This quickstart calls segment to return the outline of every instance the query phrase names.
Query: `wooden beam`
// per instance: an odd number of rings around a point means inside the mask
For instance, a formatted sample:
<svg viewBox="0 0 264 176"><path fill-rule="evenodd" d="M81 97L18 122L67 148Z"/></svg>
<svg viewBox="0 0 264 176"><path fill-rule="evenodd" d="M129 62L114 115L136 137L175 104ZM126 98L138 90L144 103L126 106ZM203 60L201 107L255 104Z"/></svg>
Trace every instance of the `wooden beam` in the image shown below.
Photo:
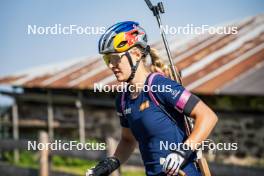
<svg viewBox="0 0 264 176"><path fill-rule="evenodd" d="M49 150L48 148L44 148L44 149L39 151L40 153L40 160L39 167L40 165L39 174L41 176L48 176L49 174L49 159L48 161ZM45 145L46 144L49 142L49 138L47 133L43 131L41 131L39 135L39 142Z"/></svg>
<svg viewBox="0 0 264 176"><path fill-rule="evenodd" d="M48 98L46 94L29 93L25 94L20 94L7 92L1 91L1 94L13 97L15 97L22 101L29 101L41 103L46 103L48 102ZM95 98L89 97L89 99L83 97L82 103L86 105L94 106L98 106L110 108L114 108L115 104L113 99L111 98ZM53 104L75 104L78 97L79 96L60 95L56 95L55 97L53 93Z"/></svg>
<svg viewBox="0 0 264 176"><path fill-rule="evenodd" d="M100 160L104 159L107 155L107 151L103 150L93 150L95 151L90 150L88 151L84 149L82 150L78 150L75 149L71 150L51 150L49 151L51 156L57 156L55 155L67 157L72 157L89 160ZM5 139L0 141L0 149L4 151L9 151L14 149L27 150L28 150L28 140L20 140L16 141L11 139ZM140 153L136 152L134 152L126 163L132 165L139 166L143 166L143 163L141 159Z"/></svg>
<svg viewBox="0 0 264 176"><path fill-rule="evenodd" d="M4 121L0 116L0 140L3 139L3 121ZM1 155L1 151L0 153Z"/></svg>
<svg viewBox="0 0 264 176"><path fill-rule="evenodd" d="M19 135L18 120L19 116L18 115L18 108L16 100L15 100L13 105L12 106L12 120L13 134L13 138L14 140L18 140L19 139ZM16 148L14 151L14 159L15 163L18 163L19 159L19 152Z"/></svg>
<svg viewBox="0 0 264 176"><path fill-rule="evenodd" d="M117 145L117 141L113 138L109 136L106 137L107 151L107 156L113 156L114 153L116 149L118 144ZM120 167L118 170L114 171L111 175L112 176L120 176Z"/></svg>
<svg viewBox="0 0 264 176"><path fill-rule="evenodd" d="M84 111L82 103L82 93L80 92L79 91L78 98L76 101L76 106L78 110L79 126L79 136L80 142L84 144L85 142L85 118Z"/></svg>
<svg viewBox="0 0 264 176"><path fill-rule="evenodd" d="M46 120L34 119L20 119L18 123L18 126L21 128L47 128L48 126L48 124ZM74 129L78 128L79 124L70 122L64 122L54 121L53 123L53 127L56 128L65 128ZM12 123L8 122L3 122L2 125L6 127L11 126L12 126ZM87 124L86 123L85 128L92 128L92 124ZM8 136L4 137L7 138L7 137Z"/></svg>
<svg viewBox="0 0 264 176"><path fill-rule="evenodd" d="M24 176L35 176L39 175L39 169L27 168L22 167L20 166L12 165L8 163L6 163L0 162L0 171L1 175L6 176L17 176L15 175ZM51 170L50 175L55 176L76 176L76 174L72 174L67 172L57 171L52 171Z"/></svg>
<svg viewBox="0 0 264 176"><path fill-rule="evenodd" d="M7 122L11 124L10 126L12 126L12 123L10 119L10 116L7 112L3 118L2 124L3 122L2 126L3 124L3 139L9 138L10 136L9 131L9 127L5 126L4 124Z"/></svg>
<svg viewBox="0 0 264 176"><path fill-rule="evenodd" d="M50 140L53 140L54 136L54 118L53 107L52 98L52 94L49 90L48 95L48 104L47 108L48 118L48 132Z"/></svg>

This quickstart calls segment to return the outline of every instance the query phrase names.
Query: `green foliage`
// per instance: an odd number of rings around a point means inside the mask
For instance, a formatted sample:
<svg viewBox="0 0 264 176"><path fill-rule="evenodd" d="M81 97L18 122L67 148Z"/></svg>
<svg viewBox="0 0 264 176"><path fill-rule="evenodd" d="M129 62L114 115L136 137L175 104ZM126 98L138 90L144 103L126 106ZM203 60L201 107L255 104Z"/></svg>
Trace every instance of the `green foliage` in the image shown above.
<svg viewBox="0 0 264 176"><path fill-rule="evenodd" d="M9 151L8 152L4 152L3 156L4 160L8 162L8 163L15 164L22 167L26 167L37 168L38 166L38 157L37 153L35 153L28 151L20 151L19 154L19 163L15 163L14 158L14 153Z"/></svg>
<svg viewBox="0 0 264 176"><path fill-rule="evenodd" d="M38 155L37 153L33 153L28 151L24 151L20 153L20 158L19 163L23 164L22 165L34 167L38 167Z"/></svg>
<svg viewBox="0 0 264 176"><path fill-rule="evenodd" d="M260 97L256 98L255 98L250 101L250 106L254 108L255 109L264 110L264 98Z"/></svg>
<svg viewBox="0 0 264 176"><path fill-rule="evenodd" d="M228 97L221 97L223 98L219 98L219 100L217 102L216 106L220 107L219 108L228 110L232 109L232 102L230 98Z"/></svg>
<svg viewBox="0 0 264 176"><path fill-rule="evenodd" d="M122 171L122 176L145 176L145 172L143 171L124 171L123 173Z"/></svg>
<svg viewBox="0 0 264 176"><path fill-rule="evenodd" d="M52 160L52 170L70 173L78 175L84 175L88 168L90 168L96 165L98 161L90 161L76 158L57 156L53 156L51 162ZM17 166L25 168L35 168L35 169L39 168L39 158L38 153L36 153L28 151L20 151L19 154L19 163L14 163L14 156L13 152L4 152L3 155L4 160L5 160L9 163L17 165ZM122 175L125 176L144 176L145 174L143 170L141 171L125 171L123 168Z"/></svg>
<svg viewBox="0 0 264 176"><path fill-rule="evenodd" d="M52 164L55 166L87 166L85 167L90 166L92 166L96 164L98 162L94 161L82 160L82 159L67 157L57 156L53 156L52 159Z"/></svg>
<svg viewBox="0 0 264 176"><path fill-rule="evenodd" d="M3 159L8 162L10 163L14 163L14 159L13 154L12 152L4 152L3 155Z"/></svg>
<svg viewBox="0 0 264 176"><path fill-rule="evenodd" d="M207 95L199 95L200 98L207 104L212 108L216 110L220 110L237 111L259 111L263 112L264 110L264 97L258 96L254 96L232 95L215 95L211 96Z"/></svg>

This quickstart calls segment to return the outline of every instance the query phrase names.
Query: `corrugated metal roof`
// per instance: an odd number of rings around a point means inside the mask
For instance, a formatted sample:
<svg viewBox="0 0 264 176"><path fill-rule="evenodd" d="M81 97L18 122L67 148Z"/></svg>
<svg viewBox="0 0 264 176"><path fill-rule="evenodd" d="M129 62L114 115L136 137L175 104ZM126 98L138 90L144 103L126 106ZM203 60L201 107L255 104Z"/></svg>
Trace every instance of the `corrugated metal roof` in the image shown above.
<svg viewBox="0 0 264 176"><path fill-rule="evenodd" d="M258 94L264 95L264 90L263 88L264 82L261 76L264 75L263 64L264 66L264 15L260 15L248 18L230 25L238 26L238 34L229 34L213 35L205 34L197 36L188 36L184 39L170 38L169 41L174 62L182 72L184 86L197 93L214 94L218 93L225 94L225 93ZM94 83L111 84L117 84L115 77L110 70L106 67L101 58L98 56L93 58L81 58L74 61L66 62L62 65L59 64L46 67L41 67L24 72L0 78L0 84L7 84L25 87L67 88L88 89L92 89ZM161 55L165 58L166 54L161 41L151 45L158 49Z"/></svg>

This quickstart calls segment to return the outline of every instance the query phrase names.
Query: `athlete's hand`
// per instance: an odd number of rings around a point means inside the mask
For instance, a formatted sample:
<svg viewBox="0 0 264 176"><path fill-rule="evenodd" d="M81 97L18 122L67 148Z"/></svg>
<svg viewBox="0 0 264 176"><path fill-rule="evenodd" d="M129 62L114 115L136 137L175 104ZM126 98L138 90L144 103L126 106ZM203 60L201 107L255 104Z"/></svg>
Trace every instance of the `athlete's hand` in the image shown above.
<svg viewBox="0 0 264 176"><path fill-rule="evenodd" d="M177 175L180 169L188 160L193 152L190 150L178 150L174 151L167 156L163 165L163 172L164 172L168 175Z"/></svg>
<svg viewBox="0 0 264 176"><path fill-rule="evenodd" d="M110 174L120 166L120 163L118 159L114 157L109 157L99 162L95 167L96 168L92 168L92 169L87 171L86 176L108 176Z"/></svg>

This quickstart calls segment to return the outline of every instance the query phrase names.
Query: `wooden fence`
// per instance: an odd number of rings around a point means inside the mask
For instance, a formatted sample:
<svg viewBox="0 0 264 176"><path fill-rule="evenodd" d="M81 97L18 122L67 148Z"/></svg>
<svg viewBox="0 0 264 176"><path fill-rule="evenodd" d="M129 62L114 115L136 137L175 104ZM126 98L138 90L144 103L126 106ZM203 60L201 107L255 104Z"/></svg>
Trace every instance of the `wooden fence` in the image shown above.
<svg viewBox="0 0 264 176"><path fill-rule="evenodd" d="M21 168L8 164L0 162L0 175L9 176L16 176L14 175L25 176L74 176L74 174L65 173L59 172L55 172L50 170L50 161L51 157L56 155L63 156L72 157L89 160L100 160L113 153L116 146L114 139L110 138L106 138L107 146L108 146L106 151L97 151L77 150L59 150L49 151L45 150L37 151L40 153L40 157L39 161L40 167L39 169L35 169ZM239 166L226 165L214 163L209 163L210 169L212 171L212 175L219 176L232 176L236 175L247 176L247 175L254 176L264 176L264 169L258 168L243 167ZM21 140L5 139L0 141L0 150L2 151L27 150L28 140ZM142 166L142 162L139 153L134 153L130 158L127 163L127 165ZM41 132L39 136L39 142L43 143L47 143L49 140L47 132ZM120 172L115 172L114 176L120 175Z"/></svg>
<svg viewBox="0 0 264 176"><path fill-rule="evenodd" d="M0 163L0 173L2 169L5 170L5 175L13 176L17 173L27 176L36 176L34 175L45 176L53 175L57 176L65 174L68 175L73 175L71 174L62 173L56 172L52 172L50 169L51 157L56 155L59 156L71 157L88 160L101 160L108 156L112 155L114 153L116 146L116 142L112 137L107 137L106 142L107 150L84 150L86 149L80 150L49 150L51 151L45 150L39 150L39 164L39 170L34 169L30 169L20 168L10 165L2 163ZM0 151L13 151L17 152L20 150L28 150L28 140L20 140L6 139L2 139L0 142ZM127 163L128 165L139 166L143 166L138 152L131 157ZM39 143L45 144L49 142L49 138L47 132L41 131L39 135ZM121 172L117 171L113 173L112 172L112 176L119 176ZM14 155L14 161L18 161L18 156ZM10 169L3 169L8 168Z"/></svg>

